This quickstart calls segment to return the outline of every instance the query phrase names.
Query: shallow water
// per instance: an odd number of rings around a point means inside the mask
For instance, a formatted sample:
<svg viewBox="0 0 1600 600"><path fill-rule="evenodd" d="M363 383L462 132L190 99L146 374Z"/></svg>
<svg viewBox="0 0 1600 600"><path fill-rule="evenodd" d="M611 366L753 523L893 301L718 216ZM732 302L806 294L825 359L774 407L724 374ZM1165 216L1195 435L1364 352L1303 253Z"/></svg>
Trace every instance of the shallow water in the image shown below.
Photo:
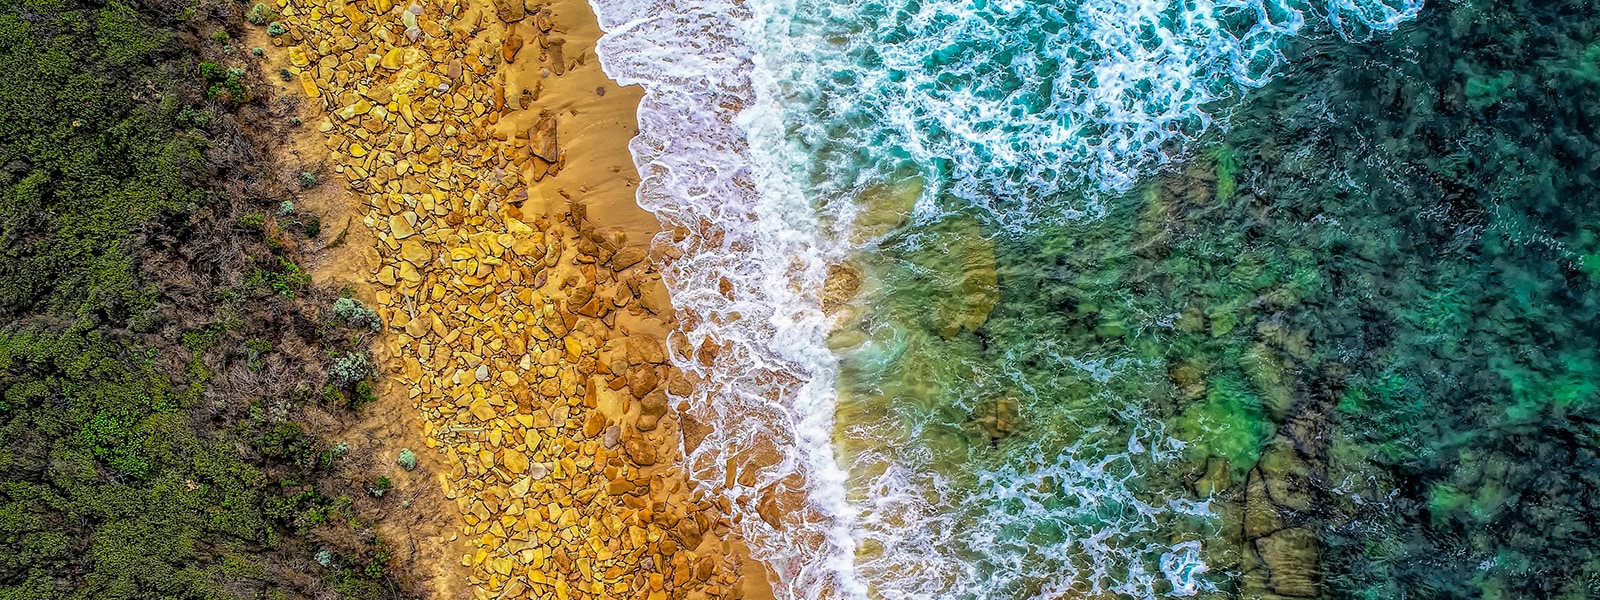
<svg viewBox="0 0 1600 600"><path fill-rule="evenodd" d="M1589 226L1594 183L1600 68L1595 8L1582 2L1312 3L1098 0L1059 2L594 0L608 37L599 49L608 74L648 90L633 151L643 174L640 203L677 229L659 239L684 253L666 273L685 323L674 362L704 380L685 417L705 434L689 443L691 469L740 508L742 529L786 596L907 598L1214 597L1580 597L1599 575L1588 524L1595 474L1593 269L1600 238Z"/></svg>

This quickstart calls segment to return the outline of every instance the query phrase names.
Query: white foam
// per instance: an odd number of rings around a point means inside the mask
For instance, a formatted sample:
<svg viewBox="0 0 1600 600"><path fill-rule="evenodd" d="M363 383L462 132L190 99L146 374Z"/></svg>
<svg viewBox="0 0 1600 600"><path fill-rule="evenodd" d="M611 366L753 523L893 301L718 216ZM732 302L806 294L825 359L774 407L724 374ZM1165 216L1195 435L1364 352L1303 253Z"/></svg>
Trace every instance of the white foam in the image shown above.
<svg viewBox="0 0 1600 600"><path fill-rule="evenodd" d="M955 196L990 209L997 218L1024 224L1043 218L1075 218L1098 212L1094 193L1077 204L1062 203L1060 192L1125 190L1150 170L1181 161L1190 142L1216 125L1221 101L1274 79L1285 67L1280 49L1288 38L1337 32L1349 39L1363 39L1416 17L1423 0L1319 0L1325 11L1312 15L1309 3L1296 0L1067 0L980 2L962 0L888 1L882 10L864 10L848 2L831 0L800 3L791 42L779 47L790 104L801 104L791 122L802 145L812 150L834 146L868 147L878 161L897 150L921 168L937 171ZM858 185L861 170L893 170L901 165L862 165L855 161L832 161L815 167L838 194ZM841 122L878 124L844 129L829 126ZM1040 27L1043 23L1070 23L1053 33Z"/></svg>
<svg viewBox="0 0 1600 600"><path fill-rule="evenodd" d="M1165 515L1206 515L1204 503L1148 503L1133 492L1139 478L1132 457L1175 450L1159 428L1133 431L1124 452L1052 442L1032 458L981 471L957 490L912 449L855 456L850 472L883 472L861 483L869 492L860 506L846 500L847 472L836 461L832 442L838 360L823 343L829 328L818 297L828 264L856 250L837 241L855 191L910 162L932 183L917 207L931 211L942 193L991 209L997 219L1020 223L1094 213L1093 199L1069 205L1052 196L1066 190L1123 190L1148 171L1182 158L1187 143L1217 123L1209 110L1238 91L1263 84L1282 69L1281 40L1313 30L1306 4L1289 0L928 0L886 6L823 0L590 0L606 33L597 49L605 72L620 83L643 85L639 136L629 144L642 179L637 199L670 229L656 240L682 253L663 273L683 327L671 339L673 364L705 381L687 398L689 419L712 426L707 438L686 457L692 475L732 502L753 555L770 567L779 597L816 599L876 595L886 598L1005 597L1031 585L1041 597L1088 590L1151 598L1164 586L1178 596L1206 589L1198 544L1154 545L1138 541ZM1348 39L1360 39L1414 17L1422 0L1319 0L1326 9L1314 17ZM993 532L1070 524L1102 505L1123 507L1127 517L1095 530L1078 527L1054 544L1031 546ZM992 543L989 565L960 561L954 548ZM1070 21L1074 24L1035 39L1038 23ZM762 499L790 502L763 512ZM1022 507L1016 512L990 510L1002 504ZM939 65L929 58L956 54Z"/></svg>
<svg viewBox="0 0 1600 600"><path fill-rule="evenodd" d="M683 325L670 342L672 348L718 348L715 360L700 361L697 352L672 352L673 363L704 381L687 399L690 418L713 427L707 438L686 457L689 470L699 482L735 482L715 489L733 503L753 556L772 569L779 596L815 598L863 595L852 566L851 510L843 498L843 473L831 457L832 384L836 362L822 343L828 327L817 297L829 257L807 198L790 180L786 163L769 153L782 145L776 106L751 42L764 34L750 6L723 0L591 0L606 35L597 49L607 74L622 84L642 84L647 92L639 107L640 135L629 145L642 178L637 199L670 229L656 240L683 252L663 273ZM761 518L761 500L799 498L805 505L777 510L777 527ZM673 227L689 235L675 242Z"/></svg>

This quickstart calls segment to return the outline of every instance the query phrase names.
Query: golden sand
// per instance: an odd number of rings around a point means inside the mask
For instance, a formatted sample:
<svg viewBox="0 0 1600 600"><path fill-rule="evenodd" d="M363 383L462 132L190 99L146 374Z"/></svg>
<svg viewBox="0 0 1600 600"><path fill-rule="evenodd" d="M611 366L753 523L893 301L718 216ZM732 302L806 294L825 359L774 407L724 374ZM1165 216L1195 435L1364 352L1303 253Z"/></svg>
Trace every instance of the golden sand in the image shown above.
<svg viewBox="0 0 1600 600"><path fill-rule="evenodd" d="M771 595L762 581L742 582L743 552L725 517L727 506L687 483L678 465L681 436L665 392L681 394L689 383L668 364L663 338L674 316L648 247L659 225L633 202L637 178L627 152L640 92L606 80L592 49L600 31L582 0L546 3L476 0L280 0L281 23L289 30L271 41L291 78L281 95L303 97L308 135L295 143L294 159L339 174L347 193L320 201L330 215L328 243L349 248L331 251L318 277L352 283L386 320L375 356L383 367L385 406L410 408L407 426L420 429L425 469L434 471L454 522L410 554L411 569L426 574L437 597L514 598L734 598ZM429 559L450 552L451 564Z"/></svg>

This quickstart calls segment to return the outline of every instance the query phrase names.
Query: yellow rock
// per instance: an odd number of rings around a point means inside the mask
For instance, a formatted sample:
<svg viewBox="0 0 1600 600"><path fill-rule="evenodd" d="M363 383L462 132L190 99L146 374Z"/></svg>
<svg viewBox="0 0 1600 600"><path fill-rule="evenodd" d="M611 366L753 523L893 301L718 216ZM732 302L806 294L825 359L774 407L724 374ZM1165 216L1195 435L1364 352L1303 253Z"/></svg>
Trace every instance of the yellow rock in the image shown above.
<svg viewBox="0 0 1600 600"><path fill-rule="evenodd" d="M350 156L357 158L365 157L368 153L368 151L361 143L351 142L347 150Z"/></svg>
<svg viewBox="0 0 1600 600"><path fill-rule="evenodd" d="M579 341L573 337L569 336L564 339L565 343L566 354L569 360L574 361L578 360L581 355L582 347Z"/></svg>
<svg viewBox="0 0 1600 600"><path fill-rule="evenodd" d="M402 214L390 215L389 222L391 235L396 239L405 239L415 234L415 230L408 219Z"/></svg>
<svg viewBox="0 0 1600 600"><path fill-rule="evenodd" d="M507 449L503 459L503 464L508 471L514 475L518 475L527 471L528 465L528 457L523 453L513 449Z"/></svg>
<svg viewBox="0 0 1600 600"><path fill-rule="evenodd" d="M469 412L482 421L488 421L494 418L497 414L494 408L488 403L486 399L476 399L469 406Z"/></svg>
<svg viewBox="0 0 1600 600"><path fill-rule="evenodd" d="M493 561L493 567L494 571L504 576L509 576L514 565L513 561L507 558L499 558Z"/></svg>
<svg viewBox="0 0 1600 600"><path fill-rule="evenodd" d="M293 46L288 49L288 54L291 64L298 67L306 67L310 65L310 59L303 46Z"/></svg>
<svg viewBox="0 0 1600 600"><path fill-rule="evenodd" d="M431 258L431 254L422 243L413 239L409 239L401 244L401 255L405 260L418 265L423 265Z"/></svg>
<svg viewBox="0 0 1600 600"><path fill-rule="evenodd" d="M400 48L396 47L391 49L384 54L379 64L385 68L391 70L398 70L403 67L404 51Z"/></svg>
<svg viewBox="0 0 1600 600"><path fill-rule="evenodd" d="M525 443L528 452L535 452L542 440L541 436L534 429L529 429L526 434L525 439Z"/></svg>
<svg viewBox="0 0 1600 600"><path fill-rule="evenodd" d="M317 98L321 96L321 92L316 83L316 82L310 71L301 71L298 77L303 90L306 95L311 98Z"/></svg>
<svg viewBox="0 0 1600 600"><path fill-rule="evenodd" d="M421 281L422 276L415 266L410 262L400 262L397 276L402 280L414 283ZM419 318L418 323L422 322ZM428 324L423 323L424 327Z"/></svg>
<svg viewBox="0 0 1600 600"><path fill-rule="evenodd" d="M367 16L354 4L346 4L343 8L343 14L349 19L351 23L357 27L364 25L367 20Z"/></svg>

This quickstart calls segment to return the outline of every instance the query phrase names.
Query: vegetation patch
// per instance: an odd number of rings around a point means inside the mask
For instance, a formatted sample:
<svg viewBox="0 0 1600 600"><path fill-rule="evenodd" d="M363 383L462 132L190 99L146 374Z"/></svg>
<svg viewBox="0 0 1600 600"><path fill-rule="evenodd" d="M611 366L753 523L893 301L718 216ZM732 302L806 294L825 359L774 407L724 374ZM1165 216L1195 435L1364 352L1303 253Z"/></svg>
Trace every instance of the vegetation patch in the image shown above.
<svg viewBox="0 0 1600 600"><path fill-rule="evenodd" d="M328 366L351 354L364 358L377 315L333 316L335 293L313 286L296 250L321 231L317 216L282 208L298 189L294 173L276 173L238 122L272 128L261 100L251 93L254 65L226 45L243 6L149 1L0 0L0 238L0 598L388 598L407 592L390 567L392 550L371 527L393 484L345 464L352 458L328 437L372 397L370 364L344 373L332 403L322 402ZM270 11L253 10L251 20L276 19Z"/></svg>

